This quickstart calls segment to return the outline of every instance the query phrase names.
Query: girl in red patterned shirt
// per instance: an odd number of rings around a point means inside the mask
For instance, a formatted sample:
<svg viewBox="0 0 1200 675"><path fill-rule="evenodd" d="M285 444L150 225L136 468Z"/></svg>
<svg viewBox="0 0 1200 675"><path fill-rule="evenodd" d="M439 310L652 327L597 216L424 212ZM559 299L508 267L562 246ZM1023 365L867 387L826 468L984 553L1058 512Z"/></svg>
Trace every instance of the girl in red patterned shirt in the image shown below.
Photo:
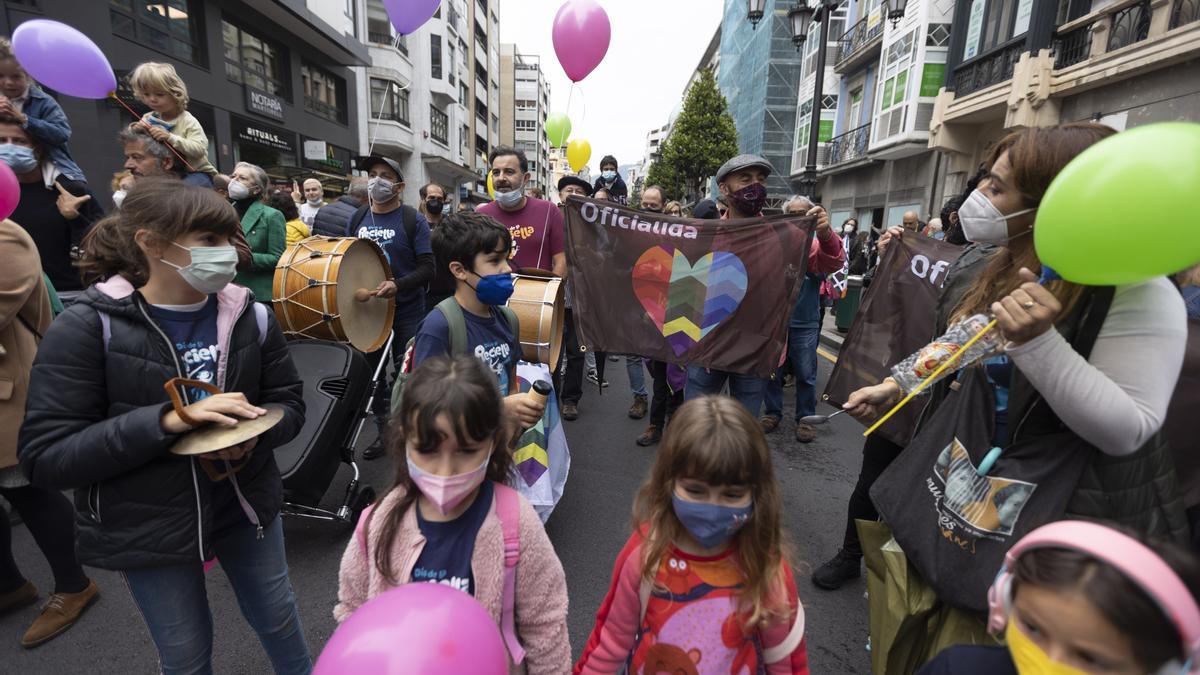
<svg viewBox="0 0 1200 675"><path fill-rule="evenodd" d="M808 673L804 629L804 613L797 594L780 523L781 499L773 470L770 451L757 420L737 402L727 397L702 397L682 405L668 429L656 463L635 504L635 531L616 560L612 582L575 673L683 673L735 675Z"/></svg>

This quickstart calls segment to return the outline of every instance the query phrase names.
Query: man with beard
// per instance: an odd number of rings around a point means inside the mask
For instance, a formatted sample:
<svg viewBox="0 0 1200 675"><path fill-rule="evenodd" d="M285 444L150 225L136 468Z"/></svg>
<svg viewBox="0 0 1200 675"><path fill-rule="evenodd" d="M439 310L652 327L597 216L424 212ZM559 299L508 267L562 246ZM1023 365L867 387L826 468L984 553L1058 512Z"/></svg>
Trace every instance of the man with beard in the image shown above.
<svg viewBox="0 0 1200 675"><path fill-rule="evenodd" d="M478 212L491 217L509 229L513 242L513 249L510 255L510 264L517 272L526 267L547 270L560 277L566 277L566 261L564 245L564 225L561 211L552 202L527 196L525 190L530 177L527 159L522 150L506 146L498 146L490 152L489 161L495 200L478 208Z"/></svg>

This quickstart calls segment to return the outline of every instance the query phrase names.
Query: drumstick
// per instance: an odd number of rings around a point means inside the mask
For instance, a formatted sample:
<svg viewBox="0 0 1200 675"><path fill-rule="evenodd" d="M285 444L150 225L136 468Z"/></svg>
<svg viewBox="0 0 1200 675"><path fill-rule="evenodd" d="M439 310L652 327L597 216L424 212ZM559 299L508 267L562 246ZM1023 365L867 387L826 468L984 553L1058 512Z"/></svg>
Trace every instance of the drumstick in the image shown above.
<svg viewBox="0 0 1200 675"><path fill-rule="evenodd" d="M374 291L366 288L359 288L355 293L355 300L359 302L366 302L374 297Z"/></svg>

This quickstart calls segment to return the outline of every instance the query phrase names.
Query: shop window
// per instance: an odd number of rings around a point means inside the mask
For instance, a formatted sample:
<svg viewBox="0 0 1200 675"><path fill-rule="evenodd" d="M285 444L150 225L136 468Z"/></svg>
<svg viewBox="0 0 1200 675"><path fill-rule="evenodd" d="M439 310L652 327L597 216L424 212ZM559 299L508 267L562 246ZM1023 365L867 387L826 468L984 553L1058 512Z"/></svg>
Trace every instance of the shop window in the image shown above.
<svg viewBox="0 0 1200 675"><path fill-rule="evenodd" d="M394 121L409 126L409 92L388 80L372 78L370 82L371 102L371 114L377 115L380 119Z"/></svg>
<svg viewBox="0 0 1200 675"><path fill-rule="evenodd" d="M199 65L205 65L202 34L202 14L194 0L109 0L109 12L113 33L136 41L145 46L184 61Z"/></svg>
<svg viewBox="0 0 1200 675"><path fill-rule="evenodd" d="M309 63L302 63L301 71L304 94L304 105L306 110L329 120L345 124L347 120L347 101L345 80Z"/></svg>
<svg viewBox="0 0 1200 675"><path fill-rule="evenodd" d="M280 47L249 32L223 19L222 24L226 78L236 83L242 83L291 100L286 51Z"/></svg>
<svg viewBox="0 0 1200 675"><path fill-rule="evenodd" d="M436 107L431 105L430 110L430 134L433 139L444 145L448 145L448 130L449 122L448 115Z"/></svg>

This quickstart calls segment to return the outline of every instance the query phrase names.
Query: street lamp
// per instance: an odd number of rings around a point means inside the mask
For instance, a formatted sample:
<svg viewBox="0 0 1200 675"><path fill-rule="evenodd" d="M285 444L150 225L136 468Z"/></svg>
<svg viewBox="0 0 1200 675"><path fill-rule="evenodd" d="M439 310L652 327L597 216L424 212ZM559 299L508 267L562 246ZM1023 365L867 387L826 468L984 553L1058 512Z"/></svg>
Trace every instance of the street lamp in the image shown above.
<svg viewBox="0 0 1200 675"><path fill-rule="evenodd" d="M887 16L894 29L897 24L905 15L906 4L907 0L890 0L884 3Z"/></svg>
<svg viewBox="0 0 1200 675"><path fill-rule="evenodd" d="M747 18L752 23L752 27L755 31L758 24L762 19L764 15L764 11L766 0L748 0L748 13Z"/></svg>
<svg viewBox="0 0 1200 675"><path fill-rule="evenodd" d="M798 51L800 51L806 40L814 14L814 9L810 7L804 2L797 2L788 12L788 16L792 29L792 41Z"/></svg>

